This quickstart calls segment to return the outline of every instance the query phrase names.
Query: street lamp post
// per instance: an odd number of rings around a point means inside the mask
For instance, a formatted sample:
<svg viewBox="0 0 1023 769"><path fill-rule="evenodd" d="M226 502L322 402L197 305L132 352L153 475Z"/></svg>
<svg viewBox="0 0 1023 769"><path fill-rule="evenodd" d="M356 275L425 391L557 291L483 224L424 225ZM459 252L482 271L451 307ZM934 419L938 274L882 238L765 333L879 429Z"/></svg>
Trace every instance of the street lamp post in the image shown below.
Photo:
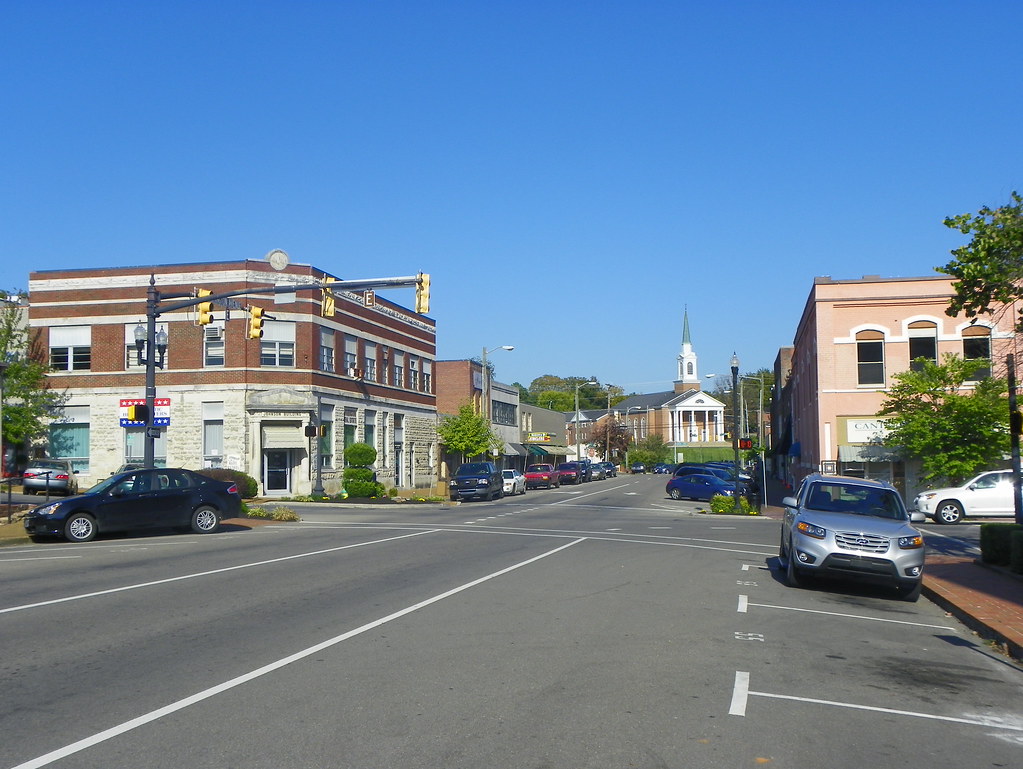
<svg viewBox="0 0 1023 769"><path fill-rule="evenodd" d="M736 514L741 514L739 468L739 438L738 434L739 428L738 397L739 360L734 351L730 362L732 379L733 422L732 439L734 462L734 489L733 494L734 510Z"/></svg>
<svg viewBox="0 0 1023 769"><path fill-rule="evenodd" d="M592 385L597 385L597 381L590 381L582 383L575 384L575 410L574 419L575 423L576 461L580 461L580 455L581 451L580 442L580 434L579 391L581 386Z"/></svg>
<svg viewBox="0 0 1023 769"><path fill-rule="evenodd" d="M7 360L0 360L0 475L6 478L8 469L6 452L4 448L3 439L3 425L2 418L4 389L6 373L9 366Z"/></svg>
<svg viewBox="0 0 1023 769"><path fill-rule="evenodd" d="M626 428L628 428L628 414L633 410L640 410L644 407L638 406L631 406L627 408L625 414L625 418ZM628 467L629 465L629 456L630 452L627 446L625 461L625 466ZM634 441L638 443L638 439L634 437ZM638 435L638 430L636 434Z"/></svg>
<svg viewBox="0 0 1023 769"><path fill-rule="evenodd" d="M156 394L156 367L163 368L165 360L168 339L167 333L163 328L158 335L156 328L156 319L159 312L159 304L160 296L155 285L155 276L151 275L147 296L147 324L144 330L140 323L134 331L138 362L145 365L145 391L146 419L143 463L146 468L155 468L155 440L159 431L154 425L154 410ZM145 348L145 358L143 358L143 348Z"/></svg>
<svg viewBox="0 0 1023 769"><path fill-rule="evenodd" d="M610 461L610 452L611 422L611 385L608 383L607 402L607 422L605 426L605 435L606 439L605 454L604 461Z"/></svg>

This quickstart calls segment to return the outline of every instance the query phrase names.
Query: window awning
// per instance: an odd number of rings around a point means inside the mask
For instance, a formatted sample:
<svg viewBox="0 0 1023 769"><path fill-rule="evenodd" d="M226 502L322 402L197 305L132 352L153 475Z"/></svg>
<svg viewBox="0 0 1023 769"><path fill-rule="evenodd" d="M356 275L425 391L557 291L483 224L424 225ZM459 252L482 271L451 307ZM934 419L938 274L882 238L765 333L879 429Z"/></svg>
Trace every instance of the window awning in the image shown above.
<svg viewBox="0 0 1023 769"><path fill-rule="evenodd" d="M894 451L883 446L868 444L860 445L838 445L839 460L845 462L886 462L897 461L898 457Z"/></svg>
<svg viewBox="0 0 1023 769"><path fill-rule="evenodd" d="M567 455L567 447L550 444L526 444L525 447L529 454L535 456L544 456Z"/></svg>
<svg viewBox="0 0 1023 769"><path fill-rule="evenodd" d="M522 444L506 442L504 448L504 452L506 455L521 456L526 456L527 453L525 448Z"/></svg>
<svg viewBox="0 0 1023 769"><path fill-rule="evenodd" d="M307 449L309 439L305 437L301 426L297 424L262 424L262 449L287 449L292 448Z"/></svg>

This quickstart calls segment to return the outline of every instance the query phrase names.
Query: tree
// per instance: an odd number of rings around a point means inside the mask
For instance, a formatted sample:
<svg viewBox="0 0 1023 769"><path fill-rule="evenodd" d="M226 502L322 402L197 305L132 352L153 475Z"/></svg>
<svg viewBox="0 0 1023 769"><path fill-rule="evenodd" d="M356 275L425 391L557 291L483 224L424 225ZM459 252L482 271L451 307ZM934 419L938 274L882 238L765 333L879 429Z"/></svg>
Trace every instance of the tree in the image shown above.
<svg viewBox="0 0 1023 769"><path fill-rule="evenodd" d="M461 454L463 458L478 456L489 450L501 448L502 442L492 431L486 417L476 412L470 403L461 406L458 414L447 418L438 425L437 432L441 442L449 451Z"/></svg>
<svg viewBox="0 0 1023 769"><path fill-rule="evenodd" d="M636 448L630 450L630 460L642 462L648 465L672 461L672 450L666 443L660 434L650 434L636 444Z"/></svg>
<svg viewBox="0 0 1023 769"><path fill-rule="evenodd" d="M940 364L918 358L917 370L908 370L895 375L896 384L890 389L878 415L888 417L888 431L882 443L907 458L920 460L924 479L946 479L952 483L958 483L1006 456L1009 451L1009 421L1005 380L988 377L978 381L972 390L963 390L964 383L971 380L977 370L976 361L967 361L947 353Z"/></svg>
<svg viewBox="0 0 1023 769"><path fill-rule="evenodd" d="M983 206L976 215L964 214L943 219L946 226L972 236L971 242L950 252L957 258L936 269L957 279L954 284L955 293L945 313L953 317L962 312L972 319L982 314L997 316L1010 311L1012 303L1023 298L1023 198L1014 190L1009 204L993 209ZM1017 332L1023 332L1023 307L1011 322Z"/></svg>
<svg viewBox="0 0 1023 769"><path fill-rule="evenodd" d="M605 419L594 426L590 433L589 443L597 449L603 455L609 446L611 454L605 458L610 461L612 455L624 455L631 442L631 430L624 424L615 420L609 420Z"/></svg>
<svg viewBox="0 0 1023 769"><path fill-rule="evenodd" d="M68 399L63 393L50 388L46 375L48 370L45 353L31 344L24 320L24 292L0 291L0 359L8 364L4 377L2 414L3 432L3 443L9 450L47 433L47 417L54 416Z"/></svg>
<svg viewBox="0 0 1023 769"><path fill-rule="evenodd" d="M570 393L551 390L546 390L538 393L536 405L557 411L570 412L574 410L574 393Z"/></svg>

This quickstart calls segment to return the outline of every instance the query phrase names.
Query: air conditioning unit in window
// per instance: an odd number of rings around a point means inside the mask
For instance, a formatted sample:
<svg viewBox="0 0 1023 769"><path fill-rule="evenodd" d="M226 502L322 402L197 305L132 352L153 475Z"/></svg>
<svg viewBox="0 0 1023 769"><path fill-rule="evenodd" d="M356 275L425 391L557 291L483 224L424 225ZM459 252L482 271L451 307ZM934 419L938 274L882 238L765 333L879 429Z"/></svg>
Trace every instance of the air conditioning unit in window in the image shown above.
<svg viewBox="0 0 1023 769"><path fill-rule="evenodd" d="M223 328L219 326L208 325L204 327L204 338L207 340L221 340L223 337Z"/></svg>
<svg viewBox="0 0 1023 769"><path fill-rule="evenodd" d="M361 380L364 375L363 369L353 368L347 368L347 375L350 377Z"/></svg>

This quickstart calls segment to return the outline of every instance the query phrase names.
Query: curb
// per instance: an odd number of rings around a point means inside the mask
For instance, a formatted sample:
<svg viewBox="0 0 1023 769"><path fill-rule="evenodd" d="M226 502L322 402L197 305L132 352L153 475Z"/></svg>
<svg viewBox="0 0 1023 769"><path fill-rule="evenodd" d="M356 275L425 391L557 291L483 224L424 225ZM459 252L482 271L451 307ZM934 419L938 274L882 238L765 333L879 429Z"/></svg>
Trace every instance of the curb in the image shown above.
<svg viewBox="0 0 1023 769"><path fill-rule="evenodd" d="M928 586L925 573L924 582L922 586L923 595L957 619L964 625L978 634L981 638L992 641L999 645L1009 656L1018 661L1023 661L1023 646L1011 640L987 622L976 617L932 588Z"/></svg>

